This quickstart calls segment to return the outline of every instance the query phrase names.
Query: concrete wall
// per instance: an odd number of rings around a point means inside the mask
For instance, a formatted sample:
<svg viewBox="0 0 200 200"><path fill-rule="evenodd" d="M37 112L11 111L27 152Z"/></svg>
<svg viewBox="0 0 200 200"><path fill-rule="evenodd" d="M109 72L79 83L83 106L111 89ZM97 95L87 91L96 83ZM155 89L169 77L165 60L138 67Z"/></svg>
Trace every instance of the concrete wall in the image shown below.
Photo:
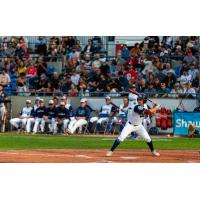
<svg viewBox="0 0 200 200"><path fill-rule="evenodd" d="M18 115L22 108L25 104L26 99L30 99L34 104L35 97L12 96L11 98L12 104L12 116L14 117ZM169 108L171 109L175 109L178 105L180 101L180 99L151 99L154 101L158 103L163 107ZM100 97L87 97L88 101L88 104L94 109L100 109L101 106L105 103L105 99ZM197 104L196 100L192 99L184 99L183 102L184 106L187 111L192 111L197 105ZM76 109L79 105L80 98L78 97L70 97L71 103L73 108ZM117 104L115 105L120 105L122 102L122 98L113 98L113 103ZM48 100L52 99L54 97L48 96L50 97L41 97L44 98L46 103L48 103Z"/></svg>

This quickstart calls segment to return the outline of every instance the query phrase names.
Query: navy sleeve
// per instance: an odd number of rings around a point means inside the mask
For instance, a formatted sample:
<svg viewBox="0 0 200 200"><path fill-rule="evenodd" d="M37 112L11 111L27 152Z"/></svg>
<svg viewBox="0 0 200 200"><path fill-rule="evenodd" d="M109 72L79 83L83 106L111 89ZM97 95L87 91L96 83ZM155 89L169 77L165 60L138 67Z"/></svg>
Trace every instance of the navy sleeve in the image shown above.
<svg viewBox="0 0 200 200"><path fill-rule="evenodd" d="M117 111L116 107L112 106L111 111L112 112L116 113L115 112Z"/></svg>
<svg viewBox="0 0 200 200"><path fill-rule="evenodd" d="M141 105L136 105L134 108L134 112L139 113L137 114L142 114L144 111L145 110L144 107L140 106Z"/></svg>
<svg viewBox="0 0 200 200"><path fill-rule="evenodd" d="M91 111L87 108L86 109L86 118L88 119L90 116Z"/></svg>
<svg viewBox="0 0 200 200"><path fill-rule="evenodd" d="M31 116L35 117L35 115L34 106L31 111Z"/></svg>
<svg viewBox="0 0 200 200"><path fill-rule="evenodd" d="M58 111L59 113L58 108L56 108L55 113L55 117L58 117Z"/></svg>

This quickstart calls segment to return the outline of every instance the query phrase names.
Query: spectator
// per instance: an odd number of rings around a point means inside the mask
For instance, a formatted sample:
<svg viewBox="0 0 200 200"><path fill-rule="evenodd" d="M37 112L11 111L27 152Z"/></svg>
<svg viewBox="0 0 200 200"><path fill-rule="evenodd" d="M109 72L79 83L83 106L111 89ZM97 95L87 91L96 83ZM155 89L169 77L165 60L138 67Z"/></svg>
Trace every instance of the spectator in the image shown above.
<svg viewBox="0 0 200 200"><path fill-rule="evenodd" d="M185 95L185 97L190 98L195 98L196 96L196 92L194 88L193 89L190 81L186 82L184 84L183 92Z"/></svg>
<svg viewBox="0 0 200 200"><path fill-rule="evenodd" d="M139 45L139 43L136 43L132 49L130 51L130 55L132 56L139 55L141 51Z"/></svg>
<svg viewBox="0 0 200 200"><path fill-rule="evenodd" d="M25 66L23 61L20 61L18 66L17 67L17 73L19 76L24 75L25 75L27 71L27 67Z"/></svg>
<svg viewBox="0 0 200 200"><path fill-rule="evenodd" d="M150 82L148 85L148 88L145 89L144 92L147 96L149 98L154 97L156 94L156 89L154 87L153 83Z"/></svg>
<svg viewBox="0 0 200 200"><path fill-rule="evenodd" d="M174 71L173 70L169 70L167 73L167 75L163 81L165 82L167 87L171 89L172 89L176 81L176 76L175 78Z"/></svg>
<svg viewBox="0 0 200 200"><path fill-rule="evenodd" d="M157 94L153 97L158 97L163 98L167 97L170 92L169 88L167 88L165 82L161 82L161 87L158 91Z"/></svg>
<svg viewBox="0 0 200 200"><path fill-rule="evenodd" d="M116 75L117 67L117 63L115 59L114 58L111 62L110 67L110 72L114 77Z"/></svg>
<svg viewBox="0 0 200 200"><path fill-rule="evenodd" d="M172 69L170 64L168 63L164 64L164 66L163 73L166 77L169 71L171 71L174 75L175 73L173 69Z"/></svg>
<svg viewBox="0 0 200 200"><path fill-rule="evenodd" d="M63 93L68 93L68 92L71 88L72 83L71 78L70 76L66 76L68 77L64 78L63 82L61 84L61 91L65 92Z"/></svg>
<svg viewBox="0 0 200 200"><path fill-rule="evenodd" d="M126 90L124 91L128 90L128 81L126 77L125 78L122 71L120 71L117 73L117 77L115 81L117 83L119 91L120 90L121 91Z"/></svg>
<svg viewBox="0 0 200 200"><path fill-rule="evenodd" d="M37 68L34 64L32 59L30 58L29 57L28 61L26 75L27 78L32 78L37 76L38 75L37 72Z"/></svg>
<svg viewBox="0 0 200 200"><path fill-rule="evenodd" d="M174 67L175 74L178 79L183 73L183 71L185 71L189 69L186 62L184 61L183 60L182 65Z"/></svg>
<svg viewBox="0 0 200 200"><path fill-rule="evenodd" d="M37 92L46 92L47 87L48 85L47 78L45 74L42 74L39 79L36 89Z"/></svg>
<svg viewBox="0 0 200 200"><path fill-rule="evenodd" d="M78 86L78 90L81 91L85 91L87 88L87 84L83 77L80 77L79 79Z"/></svg>
<svg viewBox="0 0 200 200"><path fill-rule="evenodd" d="M107 59L102 59L102 65L100 67L101 73L106 76L107 76L107 74L110 70L110 68L106 60Z"/></svg>
<svg viewBox="0 0 200 200"><path fill-rule="evenodd" d="M60 80L58 72L54 72L53 75L53 76L50 81L51 81L51 85L53 89L54 93L59 92L60 92Z"/></svg>
<svg viewBox="0 0 200 200"><path fill-rule="evenodd" d="M40 75L45 74L47 73L47 67L46 63L43 58L44 57L39 57L38 60L38 62L36 66L37 66L37 70L38 76L42 76Z"/></svg>
<svg viewBox="0 0 200 200"><path fill-rule="evenodd" d="M71 80L73 84L77 86L79 82L80 76L75 69L72 73Z"/></svg>
<svg viewBox="0 0 200 200"><path fill-rule="evenodd" d="M6 73L6 69L2 69L2 71L0 75L0 85L2 85L4 87L10 87L11 80L9 74Z"/></svg>
<svg viewBox="0 0 200 200"><path fill-rule="evenodd" d="M190 67L188 73L191 77L191 81L193 81L196 77L196 73L197 75L198 71L199 70L195 69L196 64L194 63L196 62L192 62L190 65Z"/></svg>
<svg viewBox="0 0 200 200"><path fill-rule="evenodd" d="M25 76L20 76L17 80L17 95L22 96L29 96L30 95L29 90L29 89L26 83L26 79Z"/></svg>
<svg viewBox="0 0 200 200"><path fill-rule="evenodd" d="M191 75L189 75L188 71L183 71L183 73L180 78L177 79L180 81L181 85L187 82L191 81Z"/></svg>
<svg viewBox="0 0 200 200"><path fill-rule="evenodd" d="M193 62L197 63L197 59L193 56L192 52L193 51L189 49L186 56L184 57L183 62L184 60L187 64L188 65L189 65Z"/></svg>
<svg viewBox="0 0 200 200"><path fill-rule="evenodd" d="M174 98L178 98L179 97L183 94L183 90L181 88L179 83L177 83L179 82L175 83L174 87L168 95L168 97Z"/></svg>
<svg viewBox="0 0 200 200"><path fill-rule="evenodd" d="M154 87L156 90L156 91L160 90L160 82L159 78L156 77L154 81Z"/></svg>
<svg viewBox="0 0 200 200"><path fill-rule="evenodd" d="M92 67L95 68L100 68L101 64L100 58L100 54L98 53L95 54L95 59L92 63Z"/></svg>
<svg viewBox="0 0 200 200"><path fill-rule="evenodd" d="M43 37L39 37L39 43L40 44L36 43L37 48L36 46L36 53L43 56L47 55L47 47L45 39Z"/></svg>
<svg viewBox="0 0 200 200"><path fill-rule="evenodd" d="M122 58L126 60L127 58L128 60L129 55L129 51L127 46L125 43L122 48L122 50L121 54Z"/></svg>
<svg viewBox="0 0 200 200"><path fill-rule="evenodd" d="M83 53L93 53L95 50L93 46L92 42L89 38L88 43L85 47L83 51L85 52Z"/></svg>
<svg viewBox="0 0 200 200"><path fill-rule="evenodd" d="M108 83L108 82L105 77L106 76L102 74L100 77L100 80L98 84L97 85L96 91L99 92L107 92L106 87Z"/></svg>
<svg viewBox="0 0 200 200"><path fill-rule="evenodd" d="M72 84L71 83L71 87L69 91L68 90L68 95L71 96L78 96L78 91L76 85Z"/></svg>

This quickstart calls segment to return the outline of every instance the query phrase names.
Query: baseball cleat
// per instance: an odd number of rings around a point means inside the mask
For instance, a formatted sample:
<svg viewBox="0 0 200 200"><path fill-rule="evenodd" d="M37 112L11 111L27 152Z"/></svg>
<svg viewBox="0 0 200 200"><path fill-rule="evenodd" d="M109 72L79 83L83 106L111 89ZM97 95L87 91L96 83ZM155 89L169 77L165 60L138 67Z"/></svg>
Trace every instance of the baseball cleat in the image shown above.
<svg viewBox="0 0 200 200"><path fill-rule="evenodd" d="M152 150L152 155L158 157L160 156L160 154L154 150L153 152Z"/></svg>
<svg viewBox="0 0 200 200"><path fill-rule="evenodd" d="M106 154L107 157L111 157L113 153L112 151L108 151Z"/></svg>
<svg viewBox="0 0 200 200"><path fill-rule="evenodd" d="M73 134L70 129L67 129L66 131L67 133L72 135Z"/></svg>

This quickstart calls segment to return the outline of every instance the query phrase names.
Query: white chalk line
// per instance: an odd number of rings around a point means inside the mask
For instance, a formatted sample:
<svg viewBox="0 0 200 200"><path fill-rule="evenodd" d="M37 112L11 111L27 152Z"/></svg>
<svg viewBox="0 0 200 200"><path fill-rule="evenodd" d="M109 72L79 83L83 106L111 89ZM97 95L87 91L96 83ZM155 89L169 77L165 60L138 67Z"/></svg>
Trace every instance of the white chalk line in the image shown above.
<svg viewBox="0 0 200 200"><path fill-rule="evenodd" d="M121 159L130 160L128 159L133 159L134 160L140 158L138 157L120 157Z"/></svg>
<svg viewBox="0 0 200 200"><path fill-rule="evenodd" d="M0 152L0 154L7 154L12 155L27 156L37 156L52 157L63 157L78 158L85 158L87 159L94 158L96 157L92 157L85 155L72 155L64 154L66 155L56 154L52 154L54 155L49 154L35 153L30 153L14 152Z"/></svg>

